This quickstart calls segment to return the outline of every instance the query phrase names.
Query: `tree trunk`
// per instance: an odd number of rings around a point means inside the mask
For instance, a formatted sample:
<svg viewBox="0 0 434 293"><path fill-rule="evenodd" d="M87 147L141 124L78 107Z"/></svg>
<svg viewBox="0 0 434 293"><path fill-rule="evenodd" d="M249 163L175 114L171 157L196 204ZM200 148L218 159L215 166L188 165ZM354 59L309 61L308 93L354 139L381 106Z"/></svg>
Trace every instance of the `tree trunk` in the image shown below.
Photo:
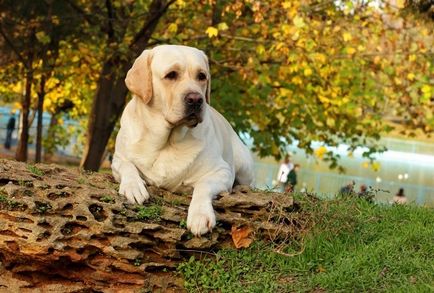
<svg viewBox="0 0 434 293"><path fill-rule="evenodd" d="M88 138L81 165L86 170L97 171L102 162L104 151L115 125L117 120L122 112L126 102L126 96L128 92L124 82L124 78L129 66L126 62L121 63L110 60L104 64L101 74L96 95L93 104L89 119L88 132ZM117 73L118 68L122 68L121 73Z"/></svg>
<svg viewBox="0 0 434 293"><path fill-rule="evenodd" d="M25 83L26 81L25 91L25 95L24 95L21 103L22 107L22 113L21 117L22 119L21 123L22 127L18 144L15 157L19 161L27 161L28 155L28 151L29 129L30 125L29 124L29 114L31 99L31 90L33 79L32 60L34 58L28 58L31 60L28 68L26 68L26 76Z"/></svg>
<svg viewBox="0 0 434 293"><path fill-rule="evenodd" d="M40 88L38 94L37 116L37 130L36 145L35 162L37 163L41 162L42 152L42 144L43 122L43 106L45 95L45 88L46 78L44 74L42 74L40 82Z"/></svg>
<svg viewBox="0 0 434 293"><path fill-rule="evenodd" d="M82 160L80 165L86 170L97 171L101 165L106 146L116 123L126 104L126 96L128 91L124 83L124 79L129 68L133 61L126 62L115 56L106 61L103 66L98 84L98 88L94 100L91 113L90 114L87 135L87 141ZM130 46L133 58L136 58L146 47L160 19L165 13L170 5L176 1L153 0L149 6L149 12L142 28L135 36ZM111 22L109 22L109 30L108 43L113 42L113 38L114 34L111 30ZM109 8L109 16L111 13Z"/></svg>
<svg viewBox="0 0 434 293"><path fill-rule="evenodd" d="M193 256L206 256L222 248L234 247L242 243L248 247L252 241L271 241L277 246L287 243L311 225L313 221L298 209L289 195L254 191L240 185L232 194L223 193L213 202L218 223L211 233L199 238L193 237L186 229L185 224L191 192L176 194L148 186L152 198L144 206L132 205L117 193L118 186L111 175L86 172L82 173L77 169L68 168L52 165L39 164L30 168L24 163L0 159L0 288L8 292L20 292L24 290L38 290L42 292L85 292L89 291L118 292L141 292L145 289L150 291L171 292L182 290L182 280L175 267Z"/></svg>
<svg viewBox="0 0 434 293"><path fill-rule="evenodd" d="M50 123L47 132L49 137L52 133L54 133L55 128L58 124L58 113L52 113L50 120ZM53 156L55 148L54 148L49 147L44 149L44 161L46 162L51 160Z"/></svg>

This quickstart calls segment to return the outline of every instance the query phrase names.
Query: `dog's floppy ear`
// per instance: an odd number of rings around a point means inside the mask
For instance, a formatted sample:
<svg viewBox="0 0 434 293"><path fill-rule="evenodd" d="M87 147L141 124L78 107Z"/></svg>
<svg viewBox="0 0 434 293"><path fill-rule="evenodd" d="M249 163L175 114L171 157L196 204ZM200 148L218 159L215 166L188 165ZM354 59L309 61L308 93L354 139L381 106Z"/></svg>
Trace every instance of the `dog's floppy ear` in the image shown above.
<svg viewBox="0 0 434 293"><path fill-rule="evenodd" d="M144 50L140 56L136 59L132 67L128 72L126 76L125 82L128 89L136 96L142 98L145 103L148 103L151 99L153 95L152 78L151 68L152 54L152 50Z"/></svg>
<svg viewBox="0 0 434 293"><path fill-rule="evenodd" d="M202 50L201 52L205 60L206 65L208 73L207 87L206 92L206 101L209 105L210 104L210 100L211 84L211 74L210 70L209 63L207 56Z"/></svg>

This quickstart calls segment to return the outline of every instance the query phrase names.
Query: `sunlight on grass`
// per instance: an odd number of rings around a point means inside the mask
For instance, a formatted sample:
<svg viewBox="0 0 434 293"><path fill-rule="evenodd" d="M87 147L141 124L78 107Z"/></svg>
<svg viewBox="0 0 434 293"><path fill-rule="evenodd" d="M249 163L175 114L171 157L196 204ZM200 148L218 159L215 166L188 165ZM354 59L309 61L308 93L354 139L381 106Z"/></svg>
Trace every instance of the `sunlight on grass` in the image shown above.
<svg viewBox="0 0 434 293"><path fill-rule="evenodd" d="M238 251L231 249L219 251L214 259L207 258L202 260L191 259L177 268L185 278L185 287L192 291L215 290L223 292L253 292L292 291L301 292L322 289L329 291L348 291L431 292L434 288L434 210L413 206L379 206L355 199L338 199L330 201L318 200L297 196L303 211L308 213L315 223L311 230L297 241L290 243L286 249L287 253L302 252L290 257L273 252L273 245L258 242L248 249Z"/></svg>

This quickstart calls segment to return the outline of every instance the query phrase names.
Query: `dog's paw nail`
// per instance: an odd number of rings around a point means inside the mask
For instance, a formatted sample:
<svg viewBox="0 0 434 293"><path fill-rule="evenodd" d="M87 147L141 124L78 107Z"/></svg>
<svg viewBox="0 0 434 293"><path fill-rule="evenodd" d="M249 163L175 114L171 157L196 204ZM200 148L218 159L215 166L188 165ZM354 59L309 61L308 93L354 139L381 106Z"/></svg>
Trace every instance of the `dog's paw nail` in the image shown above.
<svg viewBox="0 0 434 293"><path fill-rule="evenodd" d="M197 209L200 211L195 212L194 210L189 212L187 219L187 226L190 231L196 236L200 237L200 236L209 232L210 232L215 225L215 215L211 206L211 208L208 212L204 212L203 209Z"/></svg>

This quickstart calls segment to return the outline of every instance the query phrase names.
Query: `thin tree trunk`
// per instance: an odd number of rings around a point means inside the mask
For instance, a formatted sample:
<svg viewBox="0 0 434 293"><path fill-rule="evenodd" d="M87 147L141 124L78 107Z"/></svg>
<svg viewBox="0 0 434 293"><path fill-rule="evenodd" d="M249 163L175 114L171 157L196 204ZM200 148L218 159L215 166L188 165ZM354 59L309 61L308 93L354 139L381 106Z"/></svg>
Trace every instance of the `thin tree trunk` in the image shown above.
<svg viewBox="0 0 434 293"><path fill-rule="evenodd" d="M46 79L45 74L42 74L40 82L40 88L38 94L37 116L37 130L36 145L35 162L37 163L41 162L42 152L42 143L43 121L43 106L45 94L45 87Z"/></svg>
<svg viewBox="0 0 434 293"><path fill-rule="evenodd" d="M29 125L29 113L31 98L31 88L33 80L33 75L32 64L33 58L29 57L30 63L29 61L29 66L26 70L26 83L25 94L22 100L22 113L21 117L22 119L21 123L22 127L18 144L15 157L17 161L27 161L28 155Z"/></svg>
<svg viewBox="0 0 434 293"><path fill-rule="evenodd" d="M57 126L58 122L58 113L54 113L51 115L49 127L47 132L48 134L48 136L53 133L54 133L54 128ZM48 147L50 148L45 148L44 153L44 161L46 162L51 160L53 156L55 148L52 148Z"/></svg>

